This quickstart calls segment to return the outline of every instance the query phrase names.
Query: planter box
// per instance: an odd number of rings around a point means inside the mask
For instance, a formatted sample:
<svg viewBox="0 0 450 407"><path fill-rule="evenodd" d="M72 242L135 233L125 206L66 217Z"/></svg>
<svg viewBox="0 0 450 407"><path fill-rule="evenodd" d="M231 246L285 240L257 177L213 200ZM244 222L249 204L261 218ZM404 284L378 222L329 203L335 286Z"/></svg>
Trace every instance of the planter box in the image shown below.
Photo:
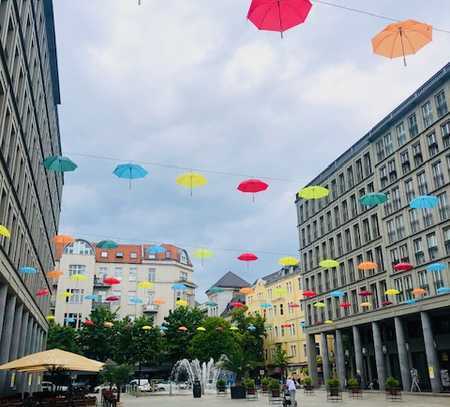
<svg viewBox="0 0 450 407"><path fill-rule="evenodd" d="M349 396L353 398L362 398L362 389L359 387L349 387L348 392L349 392Z"/></svg>
<svg viewBox="0 0 450 407"><path fill-rule="evenodd" d="M314 390L313 386L309 384L307 386L306 383L303 387L304 389L304 393L308 395L312 394Z"/></svg>
<svg viewBox="0 0 450 407"><path fill-rule="evenodd" d="M386 399L388 399L392 401L397 400L401 400L402 397L400 388L388 388L390 389L386 389Z"/></svg>
<svg viewBox="0 0 450 407"><path fill-rule="evenodd" d="M263 385L261 386L261 390L263 393L267 393L268 391L268 387L267 385Z"/></svg>
<svg viewBox="0 0 450 407"><path fill-rule="evenodd" d="M279 398L281 394L281 390L279 389L277 390L270 390L271 397L274 398Z"/></svg>
<svg viewBox="0 0 450 407"><path fill-rule="evenodd" d="M244 387L240 386L233 386L230 388L231 398L232 399L245 399L246 397L246 392Z"/></svg>
<svg viewBox="0 0 450 407"><path fill-rule="evenodd" d="M256 399L257 397L257 393L256 388L247 388L246 391L246 398L249 399Z"/></svg>
<svg viewBox="0 0 450 407"><path fill-rule="evenodd" d="M335 401L342 400L342 394L339 387L328 387L327 390L327 400L331 401Z"/></svg>

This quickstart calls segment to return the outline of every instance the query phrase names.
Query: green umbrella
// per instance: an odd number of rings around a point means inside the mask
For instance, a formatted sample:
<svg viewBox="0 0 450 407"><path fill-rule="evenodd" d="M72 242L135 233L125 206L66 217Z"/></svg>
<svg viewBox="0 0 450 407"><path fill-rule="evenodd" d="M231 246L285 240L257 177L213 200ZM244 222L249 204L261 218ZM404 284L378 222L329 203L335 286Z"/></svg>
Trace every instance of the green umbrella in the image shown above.
<svg viewBox="0 0 450 407"><path fill-rule="evenodd" d="M115 249L119 246L118 245L116 242L109 240L105 240L98 242L96 246L97 248L106 249Z"/></svg>
<svg viewBox="0 0 450 407"><path fill-rule="evenodd" d="M387 195L383 193L370 193L365 195L360 198L360 203L366 206L374 206L376 205L385 203L387 200Z"/></svg>
<svg viewBox="0 0 450 407"><path fill-rule="evenodd" d="M61 172L66 172L73 171L78 167L73 161L66 157L56 155L58 156L50 156L46 158L43 162L45 168L50 171Z"/></svg>

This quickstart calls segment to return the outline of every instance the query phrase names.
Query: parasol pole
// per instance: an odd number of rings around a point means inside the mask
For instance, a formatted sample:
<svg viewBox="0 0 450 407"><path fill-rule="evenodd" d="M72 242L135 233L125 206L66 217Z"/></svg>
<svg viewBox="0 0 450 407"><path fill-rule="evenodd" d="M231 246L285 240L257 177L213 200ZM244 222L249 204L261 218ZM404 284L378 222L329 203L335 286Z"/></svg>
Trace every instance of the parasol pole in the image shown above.
<svg viewBox="0 0 450 407"><path fill-rule="evenodd" d="M281 14L281 10L280 1L282 0L278 0L277 2L279 14L279 19L280 29L281 39L283 39L282 21Z"/></svg>
<svg viewBox="0 0 450 407"><path fill-rule="evenodd" d="M403 57L404 66L406 67L407 66L405 52L403 37L403 32L401 27L400 26L399 31L401 42Z"/></svg>

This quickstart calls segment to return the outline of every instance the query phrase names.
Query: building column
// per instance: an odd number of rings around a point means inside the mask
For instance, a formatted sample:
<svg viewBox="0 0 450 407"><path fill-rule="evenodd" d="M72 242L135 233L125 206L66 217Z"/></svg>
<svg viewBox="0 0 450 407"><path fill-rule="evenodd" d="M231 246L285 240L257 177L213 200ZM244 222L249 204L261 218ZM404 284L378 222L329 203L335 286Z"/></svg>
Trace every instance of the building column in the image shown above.
<svg viewBox="0 0 450 407"><path fill-rule="evenodd" d="M353 338L355 354L356 372L360 375L362 388L365 388L367 382L366 380L363 362L363 356L362 352L360 332L358 326L356 326L356 325L352 327L353 334Z"/></svg>
<svg viewBox="0 0 450 407"><path fill-rule="evenodd" d="M16 308L15 313L15 317L13 327L14 340L11 342L9 358L10 361L15 360L18 358L19 345L20 343L22 333L21 328L22 328L23 304L19 304ZM11 387L11 382L12 372L7 372L5 386L5 390L9 390ZM16 375L14 384L14 388L17 388L17 373Z"/></svg>
<svg viewBox="0 0 450 407"><path fill-rule="evenodd" d="M11 342L13 335L14 315L16 303L16 295L11 295L7 300L6 304L3 327L2 337L0 343L0 364L8 363L10 352ZM5 388L6 372L1 370L0 375L0 393L4 391Z"/></svg>
<svg viewBox="0 0 450 407"><path fill-rule="evenodd" d="M7 293L8 287L5 283L4 285L0 286L0 341L2 337L3 324L6 311L6 307Z"/></svg>
<svg viewBox="0 0 450 407"><path fill-rule="evenodd" d="M374 346L376 364L378 380L380 390L385 391L385 386L386 376L385 369L384 356L382 348L382 342L380 328L378 322L372 322L372 326Z"/></svg>
<svg viewBox="0 0 450 407"><path fill-rule="evenodd" d="M439 367L439 363L432 331L431 323L429 315L427 312L420 312L421 318L424 341L425 348L428 367L429 376L433 393L438 393L441 391L441 387Z"/></svg>
<svg viewBox="0 0 450 407"><path fill-rule="evenodd" d="M33 319L32 327L32 331L30 341L30 345L28 354L32 354L36 352L36 346L37 334L38 326L37 322ZM35 374L28 373L26 385L28 389L28 391L33 392L34 390L35 378ZM30 375L32 378L32 382L31 386L28 385Z"/></svg>
<svg viewBox="0 0 450 407"><path fill-rule="evenodd" d="M329 356L327 338L327 334L325 333L321 333L321 349L322 359L323 375L324 383L325 385L327 381L330 377L330 367Z"/></svg>
<svg viewBox="0 0 450 407"><path fill-rule="evenodd" d="M312 334L307 334L306 337L307 359L309 376L311 377L313 386L318 386L317 358L316 351L315 336Z"/></svg>
<svg viewBox="0 0 450 407"><path fill-rule="evenodd" d="M24 357L25 353L27 339L30 334L29 327L30 314L26 309L22 318L21 334L20 341L18 352L18 358ZM16 380L17 385L16 386L18 392L21 392L23 388L24 373L17 373Z"/></svg>
<svg viewBox="0 0 450 407"><path fill-rule="evenodd" d="M336 329L335 340L335 353L336 361L337 377L340 381L340 387L343 389L345 385L346 374L345 369L345 359L343 345L342 332L340 329Z"/></svg>
<svg viewBox="0 0 450 407"><path fill-rule="evenodd" d="M410 369L405 339L403 323L400 317L395 317L394 320L395 326L397 347L402 381L403 389L405 391L409 391L411 386L410 373Z"/></svg>

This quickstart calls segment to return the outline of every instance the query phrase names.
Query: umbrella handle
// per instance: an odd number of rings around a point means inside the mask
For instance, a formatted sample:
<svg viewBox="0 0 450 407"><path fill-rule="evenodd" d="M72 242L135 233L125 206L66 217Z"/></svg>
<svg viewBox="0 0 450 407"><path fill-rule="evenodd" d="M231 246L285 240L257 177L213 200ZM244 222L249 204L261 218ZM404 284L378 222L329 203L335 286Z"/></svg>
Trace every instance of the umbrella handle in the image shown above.
<svg viewBox="0 0 450 407"><path fill-rule="evenodd" d="M401 42L403 57L403 62L405 67L407 66L405 52L404 44L403 39L403 33L402 28L399 28L399 30Z"/></svg>
<svg viewBox="0 0 450 407"><path fill-rule="evenodd" d="M282 21L281 17L281 13L280 0L277 1L279 15L279 19L280 31L281 39L283 39Z"/></svg>

